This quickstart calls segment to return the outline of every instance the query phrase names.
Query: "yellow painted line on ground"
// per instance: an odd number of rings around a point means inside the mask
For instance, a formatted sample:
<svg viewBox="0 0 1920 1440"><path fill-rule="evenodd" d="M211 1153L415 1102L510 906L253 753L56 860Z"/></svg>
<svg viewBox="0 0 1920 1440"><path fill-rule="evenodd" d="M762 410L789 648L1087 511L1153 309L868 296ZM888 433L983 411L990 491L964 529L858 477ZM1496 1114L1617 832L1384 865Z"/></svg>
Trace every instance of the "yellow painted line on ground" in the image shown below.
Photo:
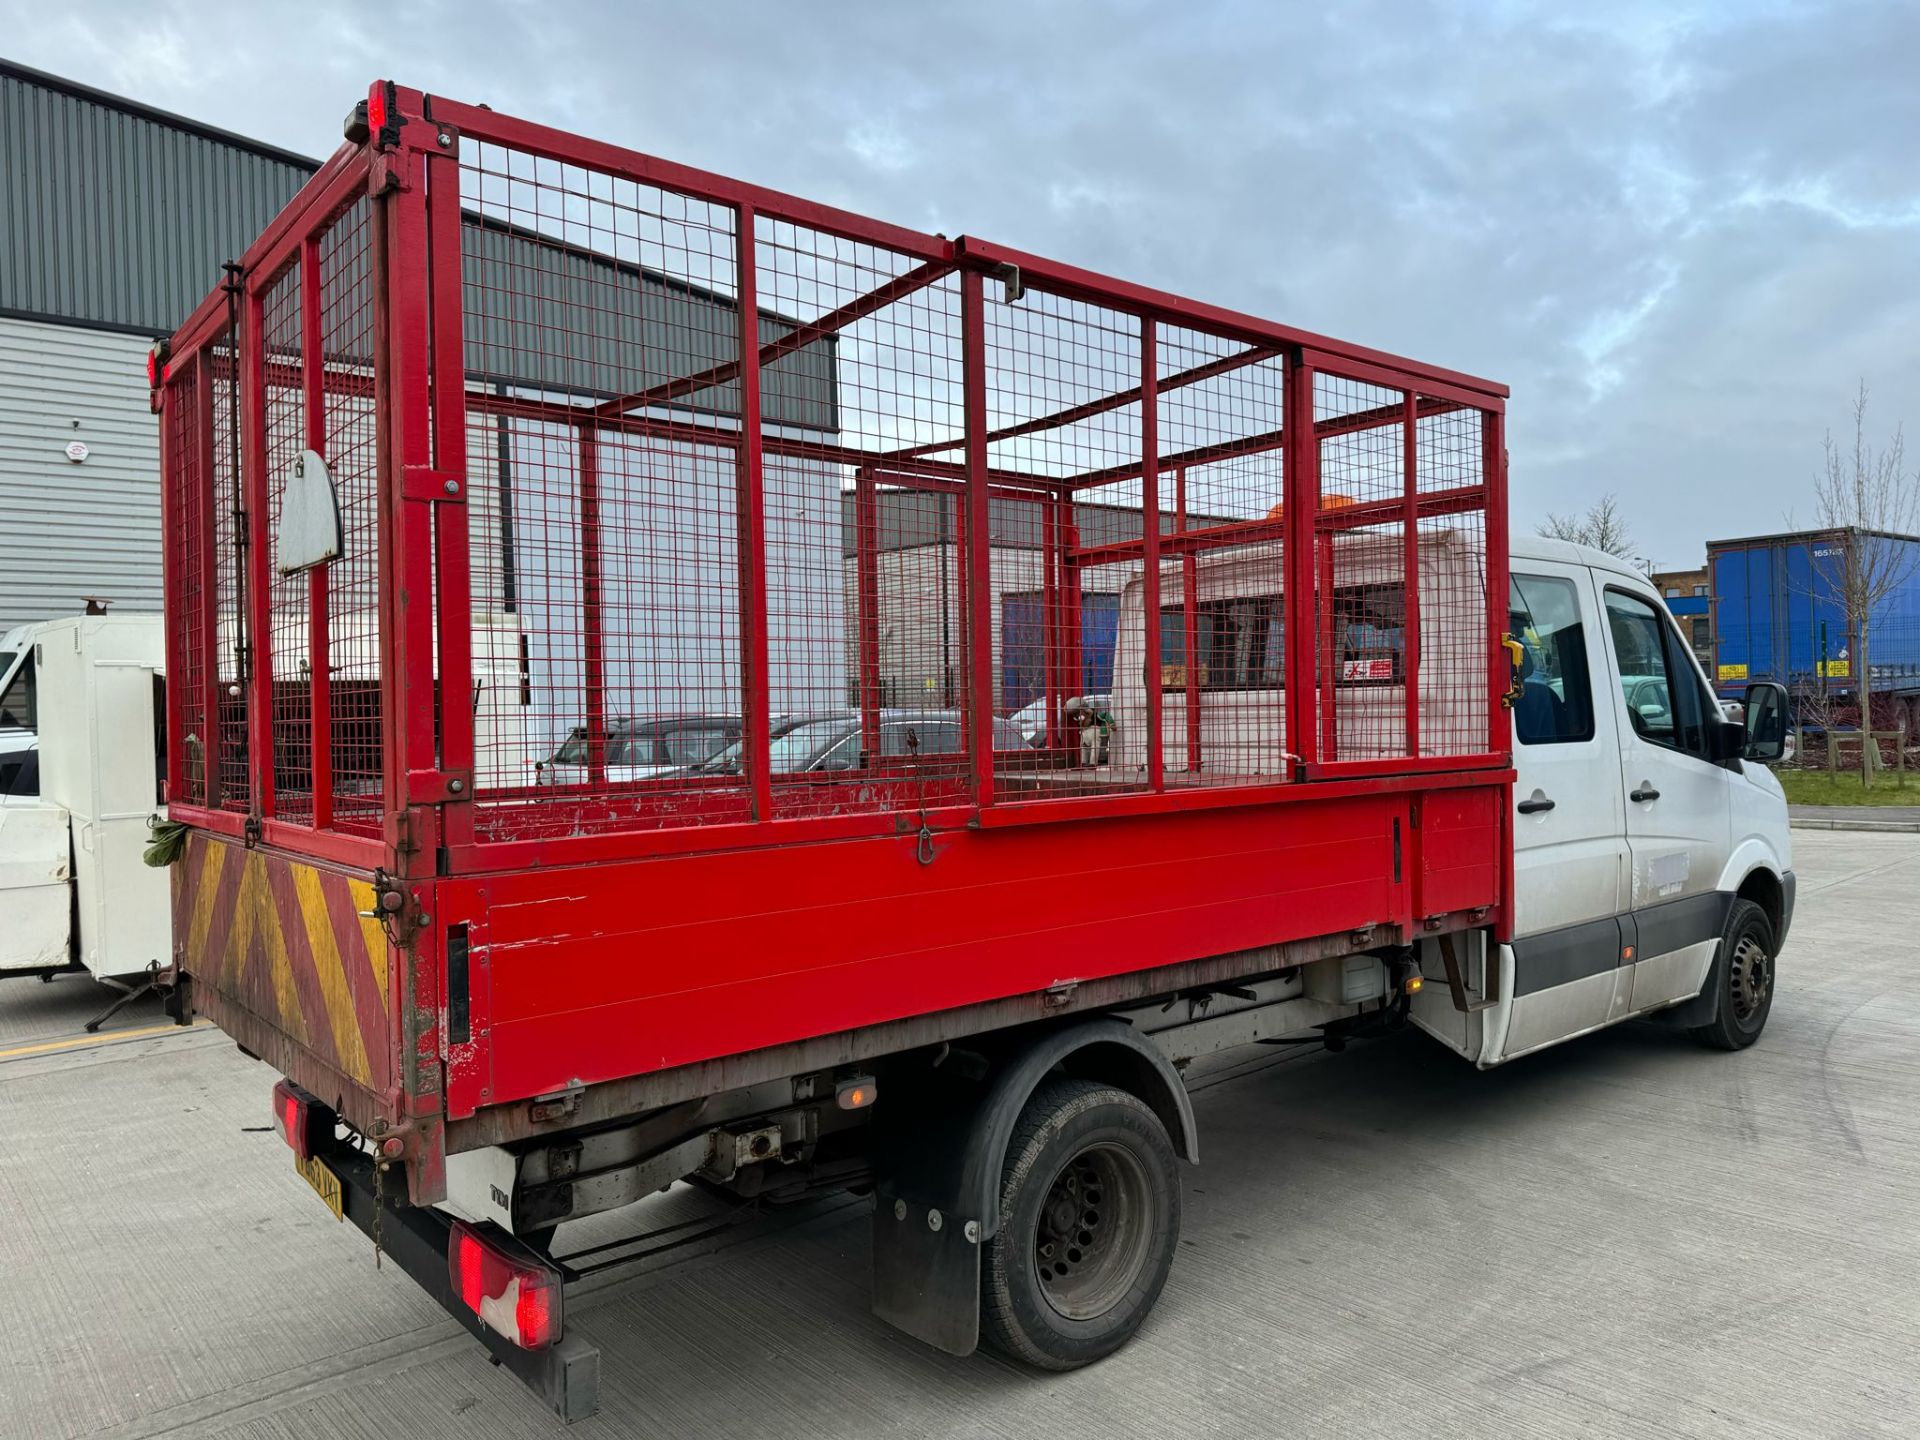
<svg viewBox="0 0 1920 1440"><path fill-rule="evenodd" d="M197 1019L189 1028L170 1023L79 1036L0 1050L0 1060L68 1050L89 1048L118 1041L151 1037L185 1029L204 1028L212 1022Z"/></svg>

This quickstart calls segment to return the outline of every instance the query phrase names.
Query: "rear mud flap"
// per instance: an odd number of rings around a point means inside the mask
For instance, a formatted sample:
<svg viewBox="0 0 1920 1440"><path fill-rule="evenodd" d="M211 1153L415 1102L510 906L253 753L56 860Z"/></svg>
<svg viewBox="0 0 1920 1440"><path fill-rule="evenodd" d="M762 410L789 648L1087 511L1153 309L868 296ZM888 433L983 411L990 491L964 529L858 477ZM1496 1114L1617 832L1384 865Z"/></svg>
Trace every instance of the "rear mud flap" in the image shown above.
<svg viewBox="0 0 1920 1440"><path fill-rule="evenodd" d="M958 1356L971 1355L979 1344L980 1274L979 1222L952 1215L879 1191L873 1215L873 1312L888 1323L941 1351Z"/></svg>

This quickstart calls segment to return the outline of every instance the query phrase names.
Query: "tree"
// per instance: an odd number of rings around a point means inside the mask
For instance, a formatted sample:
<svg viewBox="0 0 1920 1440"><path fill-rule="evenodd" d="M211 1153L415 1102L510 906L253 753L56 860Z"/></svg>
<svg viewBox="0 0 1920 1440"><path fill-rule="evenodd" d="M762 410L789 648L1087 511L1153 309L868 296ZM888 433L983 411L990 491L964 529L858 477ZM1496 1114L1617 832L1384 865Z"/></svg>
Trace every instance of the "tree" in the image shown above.
<svg viewBox="0 0 1920 1440"><path fill-rule="evenodd" d="M1841 604L1853 647L1851 653L1861 712L1863 786L1870 787L1880 763L1877 744L1873 741L1871 643L1875 612L1913 575L1920 547L1896 539L1920 529L1920 482L1905 468L1903 431L1897 425L1887 443L1876 447L1868 438L1867 419L1869 390L1863 378L1852 405L1853 434L1850 447L1827 432L1823 444L1824 467L1816 475L1814 503L1821 528L1839 532L1837 543L1815 546L1815 566Z"/></svg>
<svg viewBox="0 0 1920 1440"><path fill-rule="evenodd" d="M1633 541L1617 496L1609 492L1592 503L1584 516L1562 515L1550 512L1537 533L1544 536L1593 547L1620 558L1631 558Z"/></svg>

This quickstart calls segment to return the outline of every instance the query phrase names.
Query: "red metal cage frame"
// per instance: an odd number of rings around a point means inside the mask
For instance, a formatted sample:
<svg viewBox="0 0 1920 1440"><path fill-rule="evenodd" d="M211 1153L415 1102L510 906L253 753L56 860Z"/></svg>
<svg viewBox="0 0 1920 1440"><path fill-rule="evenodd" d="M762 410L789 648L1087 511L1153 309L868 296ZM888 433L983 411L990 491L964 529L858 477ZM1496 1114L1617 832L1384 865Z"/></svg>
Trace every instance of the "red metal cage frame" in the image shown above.
<svg viewBox="0 0 1920 1440"><path fill-rule="evenodd" d="M983 379L983 284L1010 278L1136 318L1141 326L1142 373L1136 387L1024 423L1021 433L1061 426L1266 358L1284 360L1290 416L1312 415L1315 375L1327 374L1399 391L1404 400L1379 411L1247 438L1231 451L1284 453L1287 501L1282 518L1202 531L1144 526L1139 540L1062 551L1070 565L1139 560L1150 614L1157 608L1162 561L1269 535L1286 542L1288 634L1313 633L1317 556L1333 532L1396 518L1411 538L1419 519L1473 509L1485 513L1487 680L1490 698L1504 691L1505 514L1504 387L967 237L950 241L384 82L388 126L367 145L344 145L240 260L235 294L212 294L173 338L162 386L214 363L210 349L237 308L242 356L259 356L262 295L291 266L303 271L308 314L318 308L316 234L364 193L383 196L375 232L383 572L380 636L386 834L350 833L334 827L326 799L329 693L323 678L327 618L323 586L316 580L308 639L320 661L313 668L314 813L293 824L275 811L271 703L248 706L252 775L248 813L174 800L181 818L230 835L246 834L345 862L429 874L437 851L451 873L767 842L770 824L784 841L893 831L888 813L775 820L769 789L766 596L753 564L742 565L741 640L748 805L735 821L690 827L484 842L474 838L474 731L458 706L436 718L435 689L458 695L470 682L463 438L468 407L556 418L570 425L624 412L666 394L623 396L593 410L478 392L434 356L460 353L460 236L458 150L461 140L488 142L732 206L742 235L763 215L917 258L917 267L861 298L678 387L738 381L743 421L737 433L700 432L702 442L734 445L740 458L740 554L762 552L762 456L805 454L860 465L865 495L875 474L961 496L970 576L984 572L988 506L993 495L1040 495L1057 504L1122 476L1143 477L1142 509L1157 512L1163 476L1226 453L1160 454L1152 405L1142 405L1140 460L1063 480L990 468L988 445L1015 432L988 430ZM885 453L763 434L758 398L762 369L787 353L949 274L961 285L967 415L964 440ZM1038 801L997 796L990 708L971 703L973 783L926 812L934 828L1288 800L1301 792L1292 784L1170 791L1155 739L1143 793ZM1294 780L1434 786L1506 767L1505 713L1489 698L1487 741L1481 753L1355 761L1328 754L1312 645L1288 646L1287 751L1298 760ZM1403 496L1325 512L1317 492L1318 442L1334 430L1401 424L1409 452ZM260 367L240 390L253 676L271 675L268 552ZM1478 411L1485 450L1479 483L1436 493L1417 490L1412 458L1414 418L1453 409ZM1198 325L1250 347L1230 358L1169 376L1157 373L1153 337L1161 325ZM310 344L302 361L309 429L315 426L324 360ZM742 314L756 305L755 246L739 246L736 282ZM968 695L990 692L990 647L974 645ZM1407 726L1417 734L1417 659L1408 656ZM625 417L627 432L674 434L679 422ZM986 592L975 578L967 597L984 634ZM1158 634L1146 626L1146 669L1157 670ZM1151 727L1160 734L1160 687L1148 686ZM591 741L604 746L604 717L589 714ZM438 601L416 580L434 574Z"/></svg>

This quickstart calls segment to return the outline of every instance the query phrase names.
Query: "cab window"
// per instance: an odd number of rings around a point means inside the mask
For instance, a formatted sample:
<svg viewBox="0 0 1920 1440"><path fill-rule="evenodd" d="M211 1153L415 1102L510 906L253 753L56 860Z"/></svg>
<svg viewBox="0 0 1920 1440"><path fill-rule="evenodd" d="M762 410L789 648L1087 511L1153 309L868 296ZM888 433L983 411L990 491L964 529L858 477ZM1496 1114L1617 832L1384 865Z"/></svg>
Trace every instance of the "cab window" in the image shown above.
<svg viewBox="0 0 1920 1440"><path fill-rule="evenodd" d="M0 698L0 726L37 732L37 711L35 673L33 657L29 653ZM13 654L0 652L0 674L4 674L7 667L14 658Z"/></svg>
<svg viewBox="0 0 1920 1440"><path fill-rule="evenodd" d="M1515 734L1521 743L1530 745L1585 742L1595 737L1593 700L1584 629L1574 585L1566 579L1515 574L1510 579L1510 630L1523 646L1519 694L1514 705Z"/></svg>
<svg viewBox="0 0 1920 1440"><path fill-rule="evenodd" d="M1638 596L1610 588L1606 593L1607 620L1620 684L1629 720L1636 735L1648 742L1699 756L1706 756L1706 706L1698 679L1684 653L1676 631L1655 606Z"/></svg>

